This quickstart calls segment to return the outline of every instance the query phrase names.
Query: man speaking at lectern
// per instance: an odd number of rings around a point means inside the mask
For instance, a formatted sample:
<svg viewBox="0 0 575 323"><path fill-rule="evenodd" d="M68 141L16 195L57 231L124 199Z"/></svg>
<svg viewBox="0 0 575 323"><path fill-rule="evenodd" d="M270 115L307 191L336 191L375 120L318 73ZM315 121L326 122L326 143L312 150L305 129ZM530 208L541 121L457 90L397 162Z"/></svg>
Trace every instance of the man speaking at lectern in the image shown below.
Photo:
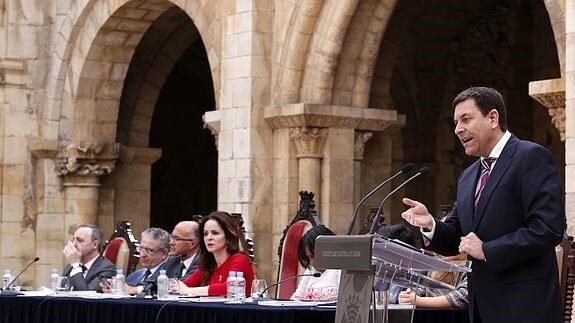
<svg viewBox="0 0 575 323"><path fill-rule="evenodd" d="M471 322L535 322L561 322L561 308L555 247L561 241L566 224L560 178L550 152L540 145L518 139L507 130L505 105L501 94L492 88L474 87L461 92L453 101L455 133L461 142L467 155L480 158L465 170L458 179L457 200L453 209L444 222L436 222L422 203L406 198L402 201L411 208L402 213L402 217L411 224L420 228L427 247L441 254L452 255L458 252L466 253L472 262L472 272L469 278L470 314Z"/></svg>

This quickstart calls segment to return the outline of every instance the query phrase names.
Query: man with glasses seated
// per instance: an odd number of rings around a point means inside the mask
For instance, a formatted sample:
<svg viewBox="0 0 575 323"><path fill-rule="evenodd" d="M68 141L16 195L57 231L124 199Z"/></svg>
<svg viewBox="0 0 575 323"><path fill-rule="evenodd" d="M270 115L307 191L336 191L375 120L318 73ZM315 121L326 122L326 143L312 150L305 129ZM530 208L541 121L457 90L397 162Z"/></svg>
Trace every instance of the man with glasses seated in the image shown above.
<svg viewBox="0 0 575 323"><path fill-rule="evenodd" d="M170 241L170 256L166 263L166 268L168 277L173 278L185 279L195 271L199 265L199 259L200 259L198 251L199 224L194 221L181 221L173 229ZM169 275L174 272L173 276Z"/></svg>
<svg viewBox="0 0 575 323"><path fill-rule="evenodd" d="M140 244L138 251L140 255L139 266L142 267L126 277L125 293L130 295L141 294L148 294L159 276L160 270L165 269L167 259L169 254L170 244L170 234L166 231L160 228L156 228L152 227L142 232ZM101 285L103 292L110 292L109 288ZM174 277L174 272L166 273L170 277Z"/></svg>

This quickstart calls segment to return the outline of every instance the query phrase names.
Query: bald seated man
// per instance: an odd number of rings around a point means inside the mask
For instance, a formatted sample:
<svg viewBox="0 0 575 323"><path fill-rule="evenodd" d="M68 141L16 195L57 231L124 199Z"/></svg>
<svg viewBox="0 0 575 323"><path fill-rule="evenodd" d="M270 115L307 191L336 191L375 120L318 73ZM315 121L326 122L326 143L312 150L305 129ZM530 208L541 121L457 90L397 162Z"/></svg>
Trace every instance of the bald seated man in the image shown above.
<svg viewBox="0 0 575 323"><path fill-rule="evenodd" d="M64 270L63 275L69 277L70 289L76 291L102 291L99 285L101 277L109 278L116 274L116 269L115 265L101 255L100 250L102 242L102 231L96 226L89 224L79 225L73 235L72 240L67 243L63 250L67 265Z"/></svg>
<svg viewBox="0 0 575 323"><path fill-rule="evenodd" d="M199 231L199 224L195 221L182 221L175 226L170 237L170 256L167 261L166 266L167 272L175 273L174 278L185 279L195 271L199 265L199 240L200 236Z"/></svg>

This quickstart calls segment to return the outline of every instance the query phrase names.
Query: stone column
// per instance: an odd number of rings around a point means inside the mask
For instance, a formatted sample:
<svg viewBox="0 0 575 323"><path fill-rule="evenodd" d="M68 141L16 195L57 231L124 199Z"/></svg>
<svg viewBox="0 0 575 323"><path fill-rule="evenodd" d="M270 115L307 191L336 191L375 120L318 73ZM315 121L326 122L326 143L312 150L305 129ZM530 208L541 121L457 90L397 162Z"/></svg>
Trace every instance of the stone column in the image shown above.
<svg viewBox="0 0 575 323"><path fill-rule="evenodd" d="M97 224L98 205L100 184L99 178L112 172L119 154L119 145L115 144L111 145L107 145L99 143L85 142L68 143L59 151L57 165L57 172L58 176L62 177L62 184L64 188L66 204L65 207L66 213L64 223L68 231L72 231L77 224Z"/></svg>
<svg viewBox="0 0 575 323"><path fill-rule="evenodd" d="M298 163L298 191L306 191L315 193L316 208L319 213L319 208L321 180L321 163L323 147L327 137L327 133L326 129L310 127L300 127L296 128L290 128L290 135L296 147Z"/></svg>
<svg viewBox="0 0 575 323"><path fill-rule="evenodd" d="M573 226L575 218L575 78L575 61L572 59L565 59L565 117L565 177L565 198L567 222L567 232L572 235L575 233ZM572 1L566 1L571 4L565 6L565 31L566 49L565 53L567 58L575 56L575 41L573 37L575 36L575 8L572 4Z"/></svg>
<svg viewBox="0 0 575 323"><path fill-rule="evenodd" d="M355 131L354 150L353 191L353 206L355 207L365 193L362 189L364 187L363 182L364 182L363 169L362 165L363 165L364 154L366 143L372 138L374 133L369 131ZM357 221L354 230L356 230L359 226L361 221Z"/></svg>

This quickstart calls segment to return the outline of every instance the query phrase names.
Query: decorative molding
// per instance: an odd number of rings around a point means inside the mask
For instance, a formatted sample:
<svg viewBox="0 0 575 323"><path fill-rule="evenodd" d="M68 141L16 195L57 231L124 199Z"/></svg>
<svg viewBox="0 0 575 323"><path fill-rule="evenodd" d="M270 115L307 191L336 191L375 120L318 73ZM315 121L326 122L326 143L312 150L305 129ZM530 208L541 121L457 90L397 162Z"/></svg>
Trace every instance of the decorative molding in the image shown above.
<svg viewBox="0 0 575 323"><path fill-rule="evenodd" d="M264 115L266 121L273 129L286 128L306 127L327 128L350 128L358 130L371 131L385 131L387 129L405 125L405 118L394 110L374 109L342 106L301 103L279 106L270 106L265 108Z"/></svg>
<svg viewBox="0 0 575 323"><path fill-rule="evenodd" d="M565 142L565 84L564 79L551 79L547 80L529 82L529 95L542 105L548 109L548 113L552 122L558 130L562 141Z"/></svg>
<svg viewBox="0 0 575 323"><path fill-rule="evenodd" d="M209 129L211 133L214 137L214 141L217 149L218 145L218 135L221 129L221 115L220 110L216 110L212 111L207 111L202 117L204 124L204 128L205 128Z"/></svg>
<svg viewBox="0 0 575 323"><path fill-rule="evenodd" d="M297 153L297 158L322 158L322 154L323 146L327 138L327 129L323 128L297 127L299 128L289 128L290 135L296 147Z"/></svg>
<svg viewBox="0 0 575 323"><path fill-rule="evenodd" d="M119 156L120 144L107 144L81 141L76 143L65 143L58 153L56 164L58 176L75 177L88 177L93 176L97 177L111 173L115 169L115 164Z"/></svg>
<svg viewBox="0 0 575 323"><path fill-rule="evenodd" d="M373 136L373 132L361 131L356 131L355 133L354 148L354 160L359 161L363 160L364 156L364 152L367 141L369 141Z"/></svg>
<svg viewBox="0 0 575 323"><path fill-rule="evenodd" d="M24 63L25 61L22 59L4 58L0 60L0 85L25 86L26 82Z"/></svg>

